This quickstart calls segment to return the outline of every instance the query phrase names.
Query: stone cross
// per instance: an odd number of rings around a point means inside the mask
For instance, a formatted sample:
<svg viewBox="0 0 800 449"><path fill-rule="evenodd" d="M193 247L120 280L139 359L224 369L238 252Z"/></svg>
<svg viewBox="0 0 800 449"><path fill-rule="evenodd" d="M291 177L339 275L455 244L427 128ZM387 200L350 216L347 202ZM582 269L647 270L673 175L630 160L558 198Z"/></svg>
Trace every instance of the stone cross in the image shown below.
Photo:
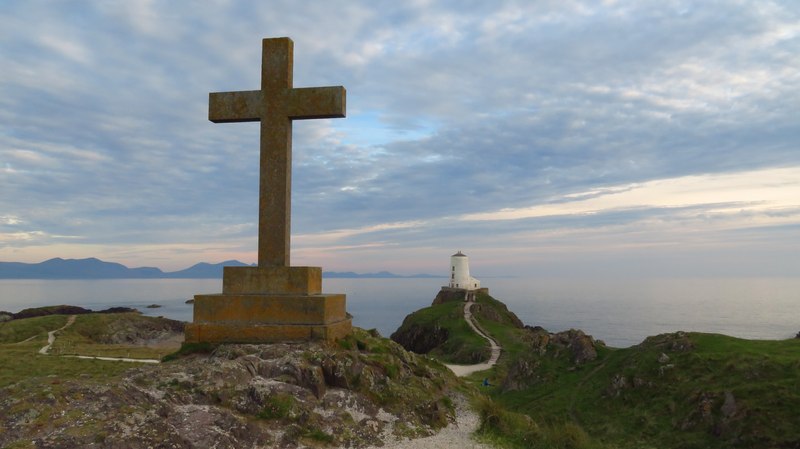
<svg viewBox="0 0 800 449"><path fill-rule="evenodd" d="M260 121L260 161L258 267L290 267L291 175L292 121L300 119L339 118L346 116L346 92L343 86L303 88L293 88L293 41L287 37L262 39L262 50L261 90L209 93L209 120L216 123Z"/></svg>

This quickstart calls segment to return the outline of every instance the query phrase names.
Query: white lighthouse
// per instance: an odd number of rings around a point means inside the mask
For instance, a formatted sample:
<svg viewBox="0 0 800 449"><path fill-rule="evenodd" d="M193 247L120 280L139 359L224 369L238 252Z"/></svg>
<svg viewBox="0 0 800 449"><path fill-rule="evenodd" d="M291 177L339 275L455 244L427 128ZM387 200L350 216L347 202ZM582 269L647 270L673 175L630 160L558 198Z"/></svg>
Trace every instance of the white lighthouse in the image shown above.
<svg viewBox="0 0 800 449"><path fill-rule="evenodd" d="M451 276L449 286L451 288L456 288L468 290L476 290L480 288L480 281L470 276L468 257L459 250L456 254L452 255L450 260L451 270Z"/></svg>

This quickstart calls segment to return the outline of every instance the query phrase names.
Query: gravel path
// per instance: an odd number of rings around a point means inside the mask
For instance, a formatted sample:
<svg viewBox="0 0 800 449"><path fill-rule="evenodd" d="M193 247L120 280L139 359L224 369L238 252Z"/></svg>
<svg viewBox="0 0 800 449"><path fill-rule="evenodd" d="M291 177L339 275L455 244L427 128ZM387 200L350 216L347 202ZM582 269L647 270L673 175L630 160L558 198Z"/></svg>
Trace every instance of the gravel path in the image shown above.
<svg viewBox="0 0 800 449"><path fill-rule="evenodd" d="M477 429L480 423L479 417L470 407L464 397L460 395L455 398L454 403L456 407L456 422L441 430L435 435L428 437L409 440L398 440L390 437L385 440L385 445L379 447L383 449L415 449L419 448L434 449L491 449L493 446L475 441L471 436ZM471 310L473 302L467 302L464 307L464 318L474 331L489 342L491 346L491 354L490 359L483 363L472 365L445 365L460 377L466 376L475 372L489 369L495 365L501 353L502 349L493 338L479 328L472 317ZM376 445L366 449L380 449Z"/></svg>
<svg viewBox="0 0 800 449"><path fill-rule="evenodd" d="M117 361L156 364L161 362L157 359L137 359L117 357L86 356L77 355L65 355L61 357L70 357L84 359L92 359L108 361ZM55 334L60 331L61 331L72 325L76 321L77 315L71 315L66 324L62 327L53 331L48 331L48 344L39 350L39 354L47 355L56 339Z"/></svg>
<svg viewBox="0 0 800 449"><path fill-rule="evenodd" d="M472 437L472 433L479 427L479 417L469 406L465 398L459 394L454 400L456 411L456 422L441 430L436 435L410 440L406 439L402 440L387 438L382 446L373 446L366 449L417 449L421 448L430 449L493 449L493 446L475 441Z"/></svg>
<svg viewBox="0 0 800 449"><path fill-rule="evenodd" d="M498 360L502 351L502 347L492 338L486 333L481 330L472 318L471 309L473 302L466 302L464 308L464 318L473 330L475 332L489 342L491 346L491 355L489 360L483 363L472 365L454 365L446 364L446 366L454 372L457 376L461 377L466 376L475 372L487 370L494 366Z"/></svg>
<svg viewBox="0 0 800 449"><path fill-rule="evenodd" d="M77 317L76 315L71 315L68 319L67 323L62 327L56 330L48 332L48 344L39 350L39 354L47 355L51 348L55 340L55 334L60 331L65 329L70 326L74 323Z"/></svg>

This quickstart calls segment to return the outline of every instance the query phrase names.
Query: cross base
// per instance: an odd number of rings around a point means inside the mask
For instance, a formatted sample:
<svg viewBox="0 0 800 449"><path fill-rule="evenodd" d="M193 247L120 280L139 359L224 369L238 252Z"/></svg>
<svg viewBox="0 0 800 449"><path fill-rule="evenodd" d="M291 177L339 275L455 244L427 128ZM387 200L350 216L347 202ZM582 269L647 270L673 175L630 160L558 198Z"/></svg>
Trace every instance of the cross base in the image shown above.
<svg viewBox="0 0 800 449"><path fill-rule="evenodd" d="M223 267L223 293L237 294L241 293L252 294L321 294L322 278L322 269L318 267Z"/></svg>
<svg viewBox="0 0 800 449"><path fill-rule="evenodd" d="M352 318L346 311L346 299L344 294L321 294L321 267L225 267L223 273L223 293L217 294L195 295L193 323L187 324L185 330L185 342L190 343L265 343L316 340L334 341L349 334L352 328Z"/></svg>
<svg viewBox="0 0 800 449"><path fill-rule="evenodd" d="M325 341L332 342L345 337L352 332L351 318L339 322L324 325L258 324L243 324L239 323L217 324L187 324L185 331L185 343L197 343L201 342L216 343L273 343L295 341Z"/></svg>

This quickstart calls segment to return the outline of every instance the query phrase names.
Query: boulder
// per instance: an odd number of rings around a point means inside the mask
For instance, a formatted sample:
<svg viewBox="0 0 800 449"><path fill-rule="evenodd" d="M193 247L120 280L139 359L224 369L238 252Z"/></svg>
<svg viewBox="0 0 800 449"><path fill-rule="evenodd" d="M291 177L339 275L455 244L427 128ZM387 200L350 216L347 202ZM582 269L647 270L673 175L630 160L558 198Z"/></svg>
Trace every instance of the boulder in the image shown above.
<svg viewBox="0 0 800 449"><path fill-rule="evenodd" d="M551 340L554 344L565 347L572 353L572 361L577 365L593 360L597 359L597 353L595 348L594 339L580 330L570 329L570 330L551 335Z"/></svg>

